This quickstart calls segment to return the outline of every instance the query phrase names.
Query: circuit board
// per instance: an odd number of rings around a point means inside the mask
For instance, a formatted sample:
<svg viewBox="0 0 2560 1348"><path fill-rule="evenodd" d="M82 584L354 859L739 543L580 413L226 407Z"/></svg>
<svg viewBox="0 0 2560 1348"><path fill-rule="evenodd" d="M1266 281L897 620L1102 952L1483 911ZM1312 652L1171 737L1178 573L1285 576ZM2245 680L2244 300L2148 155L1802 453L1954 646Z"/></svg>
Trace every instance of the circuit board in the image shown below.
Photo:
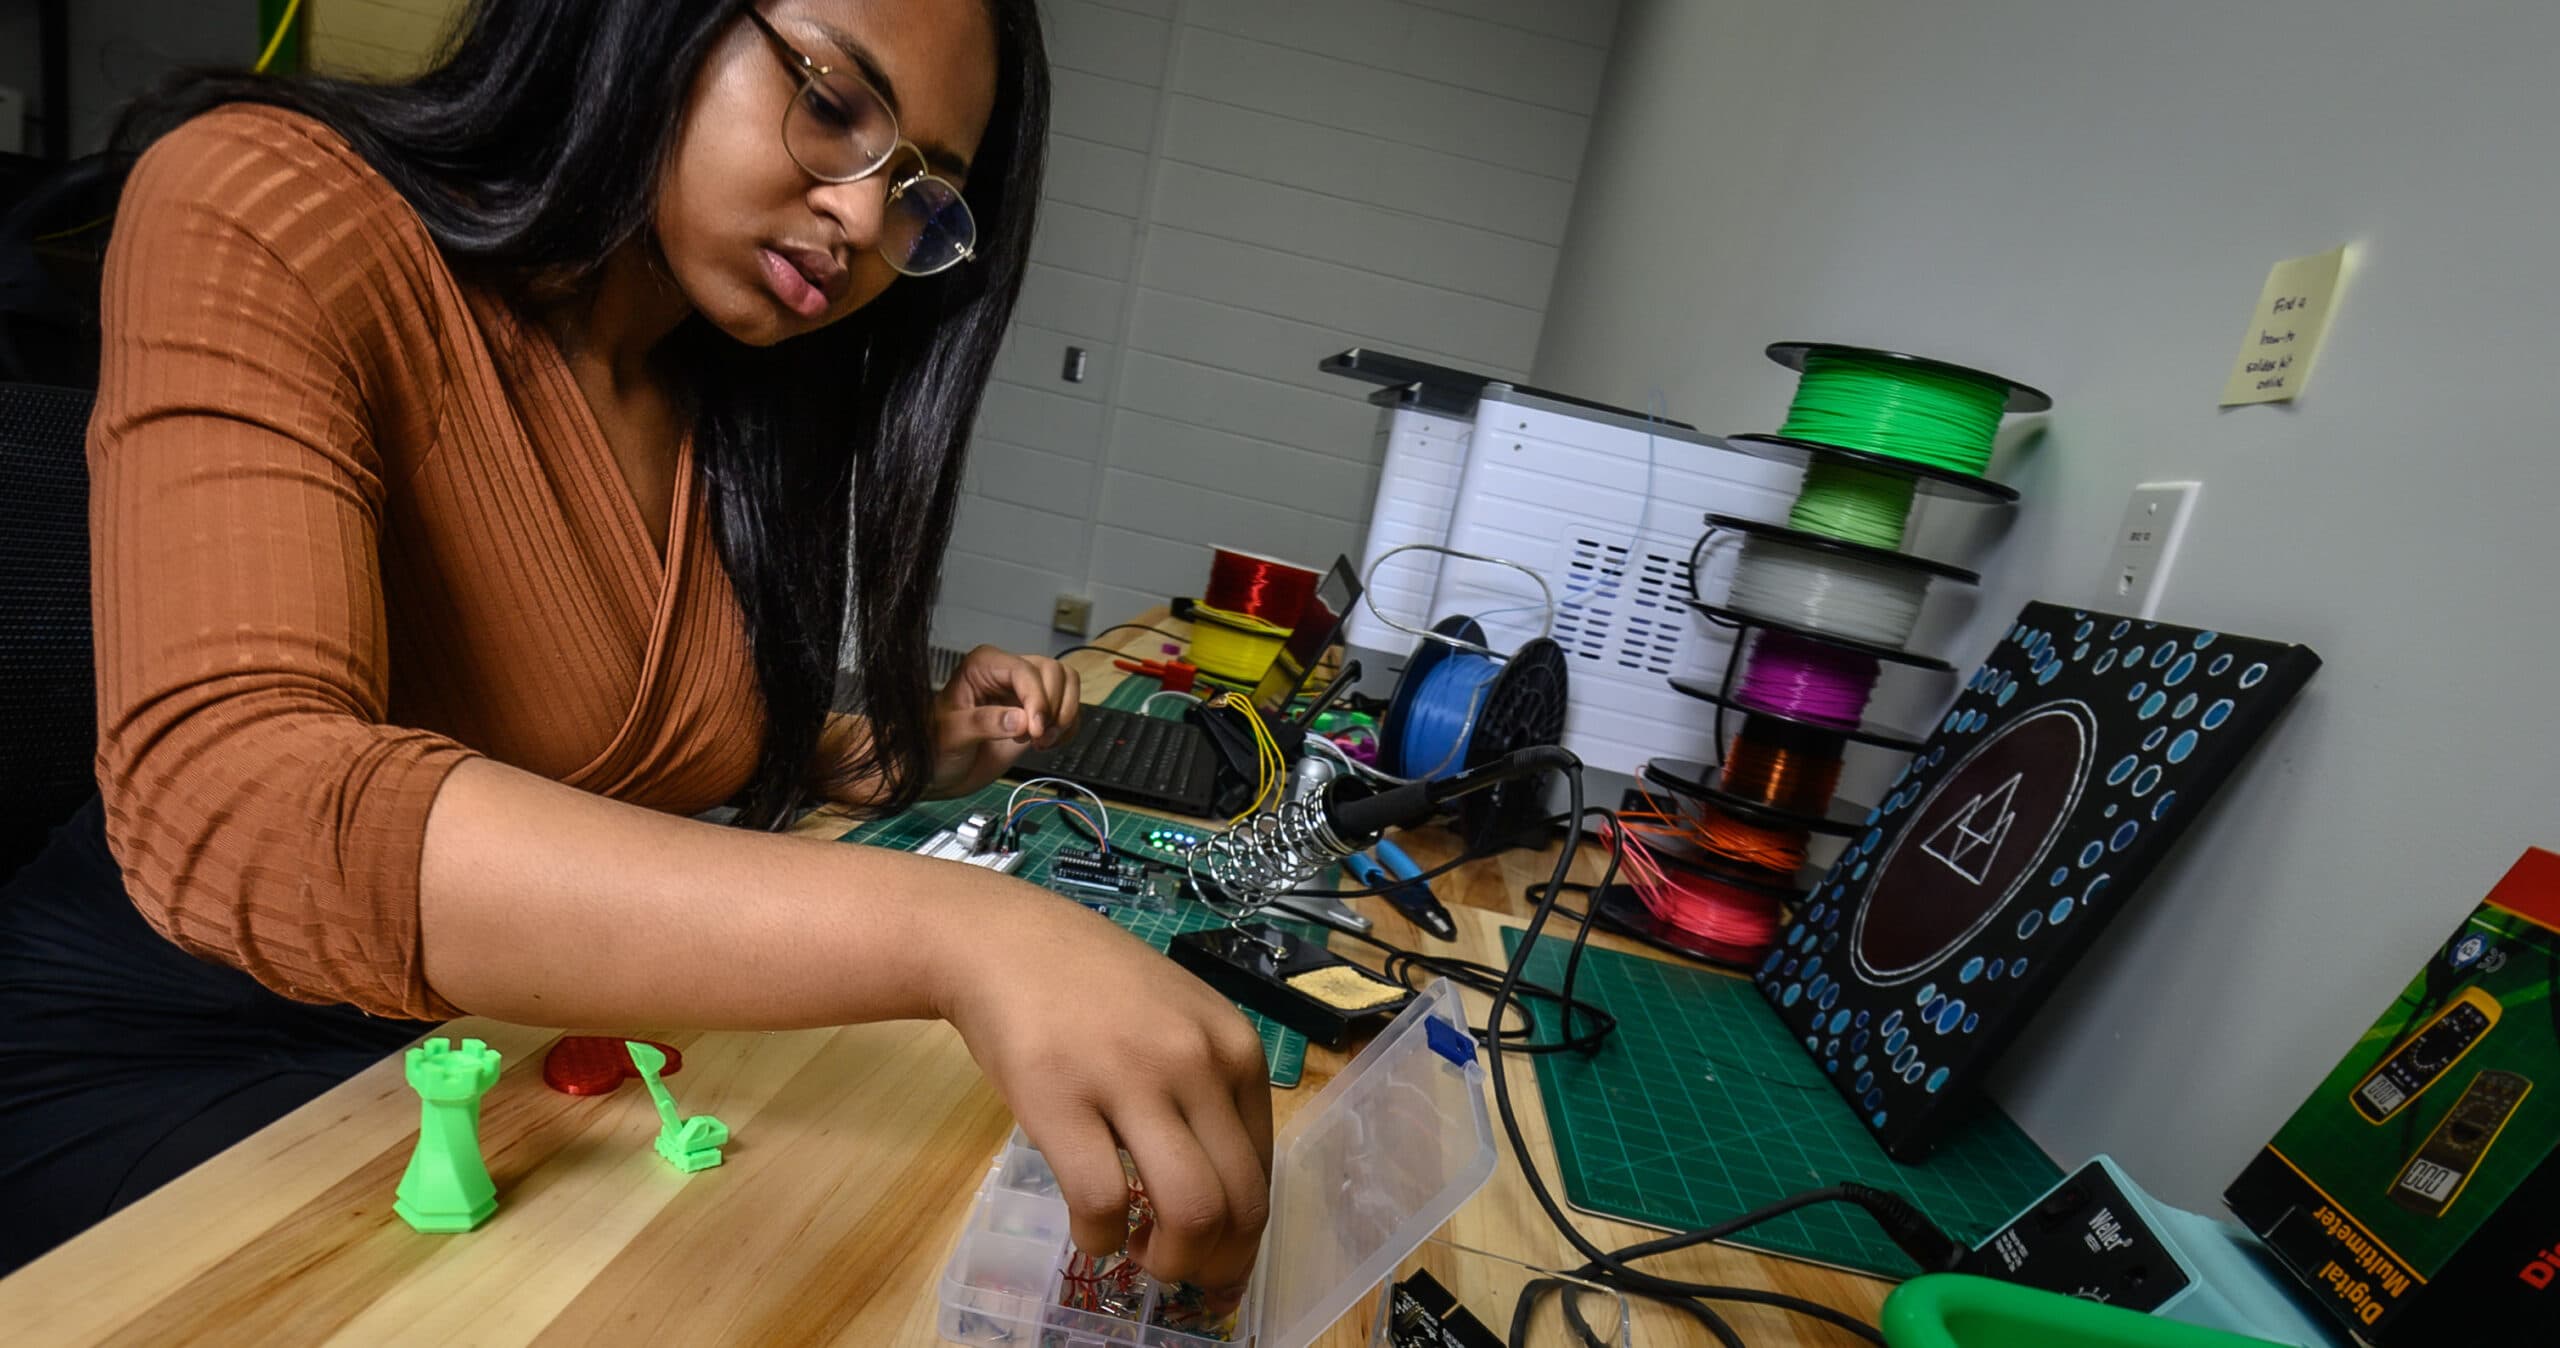
<svg viewBox="0 0 2560 1348"><path fill-rule="evenodd" d="M1181 854L1152 845L1148 834L1179 828L1158 817L1122 807L1111 811L1111 837L1115 850L1166 867L1148 886L1164 900L1164 907L1111 901L1088 888L1054 886L1051 874L1063 853L1072 856L1089 850L1091 840L1075 828L1064 811L1043 809L1028 817L1019 840L1023 857L1011 873L1101 911L1114 922L1162 952L1177 934L1225 925L1224 920L1193 899L1173 896L1170 880L1181 872ZM976 813L1000 819L1014 783L1000 782L962 799L925 802L902 814L860 824L839 837L841 841L910 851ZM1307 1044L1305 1037L1249 1012L1244 1012L1261 1036L1273 1086L1292 1088L1302 1080ZM1312 925L1282 922L1291 932L1321 944L1327 933Z"/></svg>

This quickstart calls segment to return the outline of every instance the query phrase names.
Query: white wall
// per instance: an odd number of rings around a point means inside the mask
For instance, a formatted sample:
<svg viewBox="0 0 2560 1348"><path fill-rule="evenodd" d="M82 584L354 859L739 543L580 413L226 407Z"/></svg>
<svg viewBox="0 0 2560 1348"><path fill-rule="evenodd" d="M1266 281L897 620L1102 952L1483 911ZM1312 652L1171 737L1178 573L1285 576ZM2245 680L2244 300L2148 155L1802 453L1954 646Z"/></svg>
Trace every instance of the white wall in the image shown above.
<svg viewBox="0 0 2560 1348"><path fill-rule="evenodd" d="M1364 342L1518 378L1533 359L1617 6L1608 0L1044 0L1058 93L1045 213L1012 342L986 407L935 624L938 641L1048 649L1051 602L1061 590L1093 596L1096 628L1202 586L1213 541L1321 563L1358 548L1376 478L1375 415L1360 386L1315 371L1320 357ZM1060 380L1064 347L1090 351L1086 382Z"/></svg>
<svg viewBox="0 0 2560 1348"><path fill-rule="evenodd" d="M2175 1201L2202 1209L2526 844L2560 845L2560 766L2548 689L2560 648L2550 577L2560 573L2560 471L2549 392L2560 345L2552 128L2560 125L2560 8L2541 0L2286 0L2055 4L2044 0L1633 0L1626 6L1536 373L1540 383L1627 403L1659 383L1677 415L1730 431L1774 426L1793 381L1758 354L1770 339L1809 337L1897 346L1996 369L2048 388L2059 402L2042 445L1995 468L2026 495L2014 519L1965 537L1961 509L1936 509L1922 545L1976 556L1988 576L1978 609L1940 594L1933 640L1961 664L1979 659L2015 606L2033 597L2095 604L2107 535L2136 481L2192 476L2206 484L2162 609L2164 619L2309 643L2328 665L2015 1052L1998 1091L2038 1140L2066 1164L2106 1149ZM2270 262L2352 241L2365 252L2300 405L2219 411L2213 405Z"/></svg>

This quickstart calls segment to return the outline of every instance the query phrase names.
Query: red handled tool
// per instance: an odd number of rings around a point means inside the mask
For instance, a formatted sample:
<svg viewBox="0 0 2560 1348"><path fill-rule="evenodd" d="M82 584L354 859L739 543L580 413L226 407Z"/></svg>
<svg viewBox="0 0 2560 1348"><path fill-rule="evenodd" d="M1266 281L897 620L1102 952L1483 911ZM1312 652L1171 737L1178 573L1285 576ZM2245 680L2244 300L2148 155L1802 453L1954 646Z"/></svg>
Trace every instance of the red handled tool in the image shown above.
<svg viewBox="0 0 2560 1348"><path fill-rule="evenodd" d="M1118 659L1113 662L1118 669L1159 679L1167 692L1189 692L1194 688L1198 673L1196 666L1181 660L1144 660Z"/></svg>

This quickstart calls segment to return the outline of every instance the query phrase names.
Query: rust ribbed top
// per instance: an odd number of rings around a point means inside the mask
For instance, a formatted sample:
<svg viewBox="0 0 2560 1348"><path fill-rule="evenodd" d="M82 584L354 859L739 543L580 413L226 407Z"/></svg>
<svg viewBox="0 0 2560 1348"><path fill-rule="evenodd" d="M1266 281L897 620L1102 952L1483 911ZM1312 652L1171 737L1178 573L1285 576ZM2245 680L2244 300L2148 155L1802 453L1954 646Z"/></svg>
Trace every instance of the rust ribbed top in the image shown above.
<svg viewBox="0 0 2560 1348"><path fill-rule="evenodd" d="M155 928L193 954L241 968L285 996L430 1019L454 1013L423 980L417 894L424 825L441 780L463 758L480 754L604 796L686 814L723 802L746 784L755 760L762 719L741 618L694 483L687 444L663 559L556 343L492 294L456 281L411 208L333 132L295 113L237 105L189 121L146 153L126 187L105 271L103 383L89 438L102 789L110 841L135 904Z"/></svg>

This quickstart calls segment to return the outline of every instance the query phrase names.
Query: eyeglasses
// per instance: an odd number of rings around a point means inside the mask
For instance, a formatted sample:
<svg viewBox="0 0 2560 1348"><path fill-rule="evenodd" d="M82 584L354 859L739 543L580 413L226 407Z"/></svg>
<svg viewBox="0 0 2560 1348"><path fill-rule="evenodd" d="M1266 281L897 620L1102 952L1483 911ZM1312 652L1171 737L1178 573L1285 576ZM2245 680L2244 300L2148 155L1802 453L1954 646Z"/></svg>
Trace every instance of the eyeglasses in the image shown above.
<svg viewBox="0 0 2560 1348"><path fill-rule="evenodd" d="M894 269L907 276L929 276L974 259L975 221L957 187L931 172L920 149L902 138L895 115L884 97L856 72L818 64L800 51L752 7L746 13L801 84L785 111L782 129L785 148L802 170L825 183L851 183L881 171L903 150L916 158L914 170L891 181L887 196L887 212L878 250Z"/></svg>

